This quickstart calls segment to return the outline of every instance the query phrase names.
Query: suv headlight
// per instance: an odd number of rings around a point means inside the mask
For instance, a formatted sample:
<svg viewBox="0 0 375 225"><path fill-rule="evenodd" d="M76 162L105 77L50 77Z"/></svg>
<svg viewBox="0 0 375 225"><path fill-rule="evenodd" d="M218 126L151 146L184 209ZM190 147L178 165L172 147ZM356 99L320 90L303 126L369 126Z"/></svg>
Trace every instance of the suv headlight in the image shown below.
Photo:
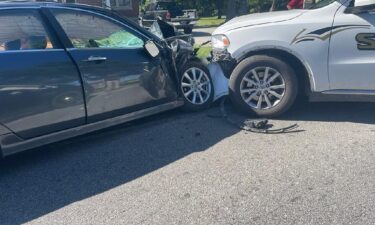
<svg viewBox="0 0 375 225"><path fill-rule="evenodd" d="M224 50L228 48L230 44L230 42L228 38L224 35L220 34L221 35L213 35L211 39L212 41L212 47L215 49Z"/></svg>

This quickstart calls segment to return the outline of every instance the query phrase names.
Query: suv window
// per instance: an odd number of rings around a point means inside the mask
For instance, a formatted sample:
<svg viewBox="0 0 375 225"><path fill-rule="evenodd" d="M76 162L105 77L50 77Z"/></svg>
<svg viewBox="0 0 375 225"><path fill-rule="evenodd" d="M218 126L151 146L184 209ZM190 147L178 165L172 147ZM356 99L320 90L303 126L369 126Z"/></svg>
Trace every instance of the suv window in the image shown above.
<svg viewBox="0 0 375 225"><path fill-rule="evenodd" d="M315 9L322 8L333 3L334 2L339 0L321 0L319 1L315 1L316 3L312 5L309 9Z"/></svg>
<svg viewBox="0 0 375 225"><path fill-rule="evenodd" d="M52 12L62 27L75 48L143 48L144 44L143 40L132 33L125 27L119 24L94 14L78 11L69 10L53 9Z"/></svg>
<svg viewBox="0 0 375 225"><path fill-rule="evenodd" d="M37 11L29 11L0 11L0 52L5 51L27 50L44 49L50 49L54 47L46 31L41 18Z"/></svg>

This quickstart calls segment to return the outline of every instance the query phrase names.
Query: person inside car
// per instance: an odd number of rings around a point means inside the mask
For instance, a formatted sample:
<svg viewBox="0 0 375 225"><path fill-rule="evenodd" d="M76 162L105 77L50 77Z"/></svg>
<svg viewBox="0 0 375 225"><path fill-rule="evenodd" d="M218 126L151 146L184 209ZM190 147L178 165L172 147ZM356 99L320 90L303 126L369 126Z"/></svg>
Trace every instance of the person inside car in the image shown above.
<svg viewBox="0 0 375 225"><path fill-rule="evenodd" d="M47 45L47 40L45 36L29 36L31 37L23 38L21 40L21 50L39 49L46 49Z"/></svg>
<svg viewBox="0 0 375 225"><path fill-rule="evenodd" d="M4 44L4 50L7 51L16 50L20 50L21 46L21 40L18 39L16 40L9 41Z"/></svg>

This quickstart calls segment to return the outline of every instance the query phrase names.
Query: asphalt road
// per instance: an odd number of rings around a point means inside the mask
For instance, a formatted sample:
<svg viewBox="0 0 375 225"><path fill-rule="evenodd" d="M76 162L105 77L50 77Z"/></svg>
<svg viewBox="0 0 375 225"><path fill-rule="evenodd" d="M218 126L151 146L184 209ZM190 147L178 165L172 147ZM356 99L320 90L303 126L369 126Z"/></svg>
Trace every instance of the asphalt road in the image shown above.
<svg viewBox="0 0 375 225"><path fill-rule="evenodd" d="M222 119L209 117L219 114L219 108L215 107L207 111L191 114L183 113L177 110L48 146L9 158L2 162L0 168L0 224L145 224L338 224L375 224L375 150L374 146L375 130L375 104L363 103L315 103L299 105L282 119L270 121L277 127L298 123L302 132L289 134L269 135L256 134L240 131ZM246 119L230 110L232 116L239 121Z"/></svg>

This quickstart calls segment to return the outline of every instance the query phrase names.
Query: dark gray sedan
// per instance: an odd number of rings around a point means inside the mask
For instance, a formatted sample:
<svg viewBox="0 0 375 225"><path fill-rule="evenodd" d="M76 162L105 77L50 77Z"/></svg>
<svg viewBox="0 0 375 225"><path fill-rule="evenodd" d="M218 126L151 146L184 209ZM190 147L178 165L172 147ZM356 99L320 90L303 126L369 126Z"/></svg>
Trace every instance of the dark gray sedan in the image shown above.
<svg viewBox="0 0 375 225"><path fill-rule="evenodd" d="M199 109L209 104L213 97L212 82L207 69L200 67L197 61L183 67L185 71L179 71L175 63L176 58L172 48L165 42L130 21L104 9L80 5L69 5L50 3L0 3L0 148L3 156L86 133L181 106L185 105L190 109Z"/></svg>

